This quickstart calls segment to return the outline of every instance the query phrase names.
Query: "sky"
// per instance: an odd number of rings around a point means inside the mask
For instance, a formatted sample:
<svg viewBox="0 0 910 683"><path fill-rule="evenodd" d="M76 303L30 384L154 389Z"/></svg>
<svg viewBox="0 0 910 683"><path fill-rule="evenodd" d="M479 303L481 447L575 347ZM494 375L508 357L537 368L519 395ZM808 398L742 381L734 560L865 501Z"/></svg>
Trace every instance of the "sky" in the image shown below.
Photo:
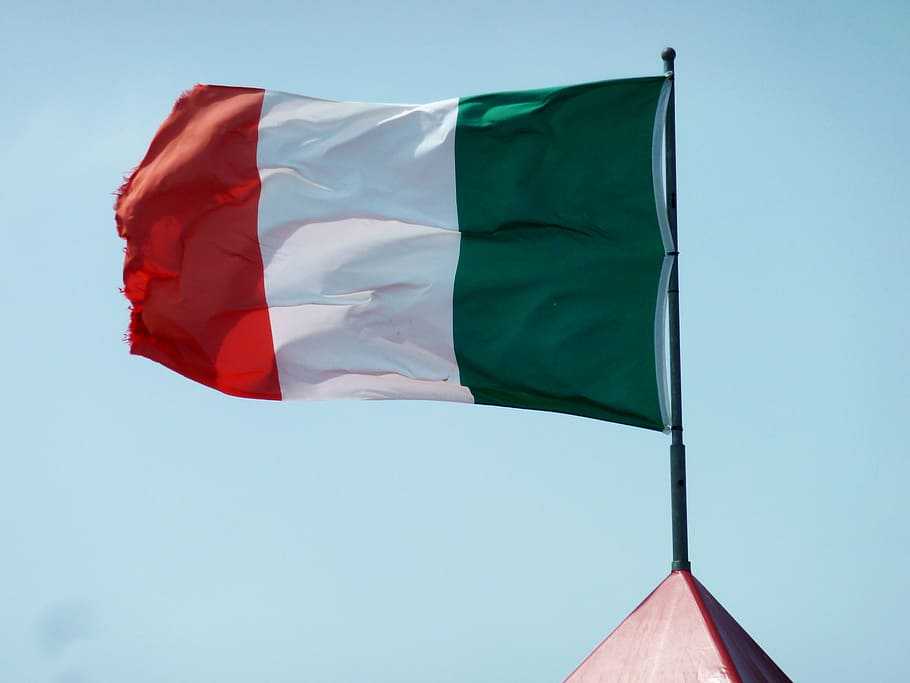
<svg viewBox="0 0 910 683"><path fill-rule="evenodd" d="M179 93L198 82L257 86L334 99L405 102L660 73L662 47L676 47L684 406L689 472L690 547L694 573L796 682L908 681L907 568L910 558L907 423L910 394L906 115L910 104L910 4L903 2L352 2L18 2L5 7L0 24L0 129L0 303L6 322L0 340L6 390L0 396L0 680L11 683L203 682L342 683L559 682L668 573L670 556L668 436L568 415L430 402L260 402L226 397L127 352L128 304L120 293L123 246L112 221L113 192L140 157Z"/></svg>

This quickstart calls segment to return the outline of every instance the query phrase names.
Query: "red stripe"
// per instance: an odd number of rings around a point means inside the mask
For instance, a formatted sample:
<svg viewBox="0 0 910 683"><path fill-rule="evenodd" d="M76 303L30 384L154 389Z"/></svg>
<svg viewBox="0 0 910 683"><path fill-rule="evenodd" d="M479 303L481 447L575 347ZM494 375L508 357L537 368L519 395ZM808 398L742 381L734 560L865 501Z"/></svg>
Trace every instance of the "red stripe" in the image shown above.
<svg viewBox="0 0 910 683"><path fill-rule="evenodd" d="M132 306L129 334L131 353L148 357L192 379L232 395L280 400L281 394L272 341L257 228L260 182L256 159L258 127L264 92L257 89L197 86L178 100L173 111L158 131L144 159L124 185L116 203L117 229L127 243L124 271L124 291Z"/></svg>

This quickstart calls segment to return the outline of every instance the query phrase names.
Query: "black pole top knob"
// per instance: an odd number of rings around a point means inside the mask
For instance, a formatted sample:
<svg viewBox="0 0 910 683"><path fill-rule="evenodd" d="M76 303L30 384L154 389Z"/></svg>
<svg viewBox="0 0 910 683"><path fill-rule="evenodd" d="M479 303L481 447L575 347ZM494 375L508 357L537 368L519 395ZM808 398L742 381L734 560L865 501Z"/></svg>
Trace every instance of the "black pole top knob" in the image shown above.
<svg viewBox="0 0 910 683"><path fill-rule="evenodd" d="M666 47L661 54L662 59L667 62L672 63L675 59L676 55L676 51L671 47Z"/></svg>

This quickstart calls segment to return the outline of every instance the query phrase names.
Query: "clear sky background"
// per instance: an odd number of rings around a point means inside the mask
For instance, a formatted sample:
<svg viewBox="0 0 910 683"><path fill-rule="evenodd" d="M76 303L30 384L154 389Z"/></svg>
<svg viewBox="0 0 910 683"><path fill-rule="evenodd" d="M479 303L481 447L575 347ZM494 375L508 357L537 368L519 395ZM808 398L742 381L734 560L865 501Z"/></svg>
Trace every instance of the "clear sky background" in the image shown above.
<svg viewBox="0 0 910 683"><path fill-rule="evenodd" d="M910 4L903 2L336 2L13 3L0 16L0 228L3 379L0 488L0 680L11 683L303 682L307 683L558 682L669 572L668 436L564 415L420 402L271 403L229 398L127 353L127 303L119 293L123 245L114 231L112 193L139 158L180 92L198 82L261 86L335 99L420 102L470 94L659 73L661 47L676 46L684 389L693 571L796 682L910 681L907 568L910 558L907 419L910 406L907 188Z"/></svg>

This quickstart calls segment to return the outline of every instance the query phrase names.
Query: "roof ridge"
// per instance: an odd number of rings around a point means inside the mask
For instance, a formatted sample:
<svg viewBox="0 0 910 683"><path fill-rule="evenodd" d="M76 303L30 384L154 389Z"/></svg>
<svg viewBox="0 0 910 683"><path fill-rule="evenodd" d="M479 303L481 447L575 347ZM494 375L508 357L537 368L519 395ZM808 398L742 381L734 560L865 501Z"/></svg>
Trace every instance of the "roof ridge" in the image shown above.
<svg viewBox="0 0 910 683"><path fill-rule="evenodd" d="M704 601L697 584L696 580L688 570L675 570L674 573L680 573L696 604L709 633L711 639L725 668L729 670L731 683L744 683L735 665L724 641Z"/></svg>
<svg viewBox="0 0 910 683"><path fill-rule="evenodd" d="M626 622L630 620L635 613L650 600L650 599L672 576L673 571L667 576L629 613L626 616L620 623L603 638L599 642L577 666L566 677L563 682L564 683L573 677L597 652Z"/></svg>

